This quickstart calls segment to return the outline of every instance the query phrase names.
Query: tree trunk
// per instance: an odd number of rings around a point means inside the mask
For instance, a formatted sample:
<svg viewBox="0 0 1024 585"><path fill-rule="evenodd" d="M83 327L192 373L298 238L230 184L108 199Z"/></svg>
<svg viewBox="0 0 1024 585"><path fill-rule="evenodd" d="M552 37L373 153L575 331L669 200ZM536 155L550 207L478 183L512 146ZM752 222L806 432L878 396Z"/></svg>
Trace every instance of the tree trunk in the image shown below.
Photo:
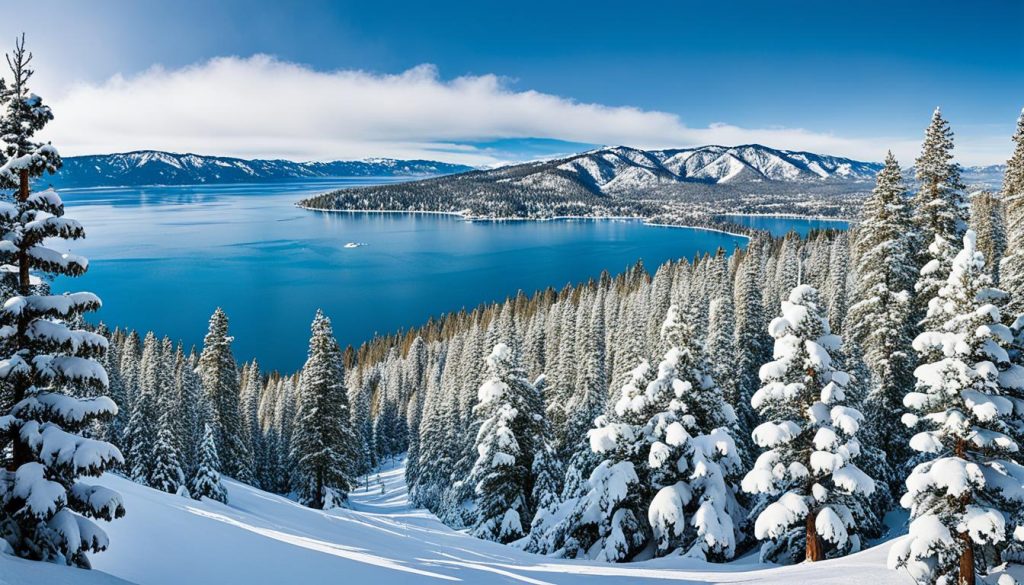
<svg viewBox="0 0 1024 585"><path fill-rule="evenodd" d="M824 559L824 546L821 537L817 534L815 524L817 512L812 512L807 516L806 525L806 556L805 561L812 562L820 561Z"/></svg>
<svg viewBox="0 0 1024 585"><path fill-rule="evenodd" d="M28 256L23 250L19 255L19 294L26 296L30 293L30 280ZM18 201L22 202L26 201L29 195L29 176L27 168L20 171L19 184Z"/></svg>
<svg viewBox="0 0 1024 585"><path fill-rule="evenodd" d="M960 558L959 569L958 585L975 585L975 575L974 552L973 543L969 534L965 532L958 535L965 546Z"/></svg>
<svg viewBox="0 0 1024 585"><path fill-rule="evenodd" d="M958 535L963 544L964 548L960 558L959 568L958 585L975 585L974 547L970 535L965 532ZM954 453L958 458L966 460L966 441L962 438L957 440L954 449ZM970 496L968 491L963 498L963 506L966 507L970 502Z"/></svg>
<svg viewBox="0 0 1024 585"><path fill-rule="evenodd" d="M12 438L12 456L8 467L8 471L16 471L21 465L32 461L33 457L30 448L20 437L20 427L15 426L11 430ZM18 286L20 295L25 296L29 295L31 286L28 254L23 250L19 250L18 257L19 281ZM27 169L21 169L19 177L19 187L17 199L20 203L26 201L29 195L29 175ZM29 322L24 315L18 317L17 330L17 339L18 347L26 347L27 343L26 334ZM28 384L23 380L14 382L13 389L12 404L16 404L25 398Z"/></svg>

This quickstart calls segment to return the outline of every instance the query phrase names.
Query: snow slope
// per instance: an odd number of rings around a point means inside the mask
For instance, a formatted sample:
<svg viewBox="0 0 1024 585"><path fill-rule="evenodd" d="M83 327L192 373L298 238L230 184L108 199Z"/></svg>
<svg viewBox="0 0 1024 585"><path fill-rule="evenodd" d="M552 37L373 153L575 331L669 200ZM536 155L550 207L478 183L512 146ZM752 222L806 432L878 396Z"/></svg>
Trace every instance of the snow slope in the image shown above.
<svg viewBox="0 0 1024 585"><path fill-rule="evenodd" d="M142 585L215 584L274 584L295 582L300 575L305 583L531 583L654 583L669 579L681 583L793 584L800 583L897 585L913 583L906 574L884 569L888 544L846 558L809 565L770 568L756 563L750 557L722 566L677 557L619 565L545 558L467 536L443 525L427 511L410 508L405 491L403 466L395 465L370 479L370 487L352 494L353 509L328 513L307 509L287 499L229 481L230 506L209 501L197 502L146 488L109 474L100 482L123 493L128 516L105 526L111 538L111 550L93 557L95 571L89 572L23 561L0 555L0 585L84 584L121 585L126 580Z"/></svg>

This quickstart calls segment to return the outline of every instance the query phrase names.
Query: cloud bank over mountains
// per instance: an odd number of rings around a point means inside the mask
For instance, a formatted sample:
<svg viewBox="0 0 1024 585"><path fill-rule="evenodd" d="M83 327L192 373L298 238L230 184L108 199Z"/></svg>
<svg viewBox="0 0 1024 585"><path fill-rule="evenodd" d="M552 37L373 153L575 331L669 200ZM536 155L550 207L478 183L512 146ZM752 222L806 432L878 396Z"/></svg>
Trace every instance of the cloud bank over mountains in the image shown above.
<svg viewBox="0 0 1024 585"><path fill-rule="evenodd" d="M102 83L75 85L52 101L57 117L47 134L68 155L151 149L232 156L308 160L355 159L369 157L422 158L476 165L493 165L517 158L515 153L480 145L490 140L545 138L584 143L634 146L649 149L715 144L730 145L758 143L778 148L809 151L872 161L881 160L890 147L905 165L911 164L920 141L888 138L854 139L797 128L744 128L724 123L694 129L673 113L587 103L530 90L517 90L505 79L493 74L444 79L433 65L420 65L399 74L380 74L357 70L320 71L265 55L246 57L221 57L180 69L153 68L132 77L116 76Z"/></svg>

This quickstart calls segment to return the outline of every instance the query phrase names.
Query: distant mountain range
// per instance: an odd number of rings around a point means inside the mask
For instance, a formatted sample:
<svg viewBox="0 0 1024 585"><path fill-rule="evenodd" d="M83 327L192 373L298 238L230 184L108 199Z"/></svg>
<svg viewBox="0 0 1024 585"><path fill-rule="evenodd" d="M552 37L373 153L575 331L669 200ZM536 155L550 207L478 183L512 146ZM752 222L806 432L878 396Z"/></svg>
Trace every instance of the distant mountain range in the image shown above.
<svg viewBox="0 0 1024 585"><path fill-rule="evenodd" d="M59 187L171 185L258 182L333 177L423 177L465 172L474 169L468 166L425 160L367 159L361 161L295 162L284 160L248 160L236 158L173 153L149 150L115 154L66 157L62 168L56 175L44 177L43 182Z"/></svg>
<svg viewBox="0 0 1024 585"><path fill-rule="evenodd" d="M755 182L811 182L872 180L880 168L879 164L805 152L779 150L760 145L728 147L714 145L694 148L646 151L622 146L603 148L555 161L509 168L507 172L517 174L529 167L531 171L519 181L544 181L557 178L578 181L590 189L605 193L649 188L668 183L737 184ZM494 173L503 174L504 169L497 169Z"/></svg>
<svg viewBox="0 0 1024 585"><path fill-rule="evenodd" d="M548 189L569 183L593 194L634 192L669 186L706 189L717 184L741 188L758 185L801 190L822 186L872 181L882 164L807 152L780 150L760 145L712 146L648 151L623 146L602 148L558 159L513 165L474 172L474 182L494 181L526 188ZM246 159L145 150L125 153L66 157L61 171L40 181L59 187L174 185L261 182L338 177L395 177L422 178L463 173L477 170L469 166L435 161L377 158L358 161L296 162L285 160ZM1006 165L983 167L964 167L964 180L970 185L998 189ZM912 169L907 169L907 179L912 177Z"/></svg>

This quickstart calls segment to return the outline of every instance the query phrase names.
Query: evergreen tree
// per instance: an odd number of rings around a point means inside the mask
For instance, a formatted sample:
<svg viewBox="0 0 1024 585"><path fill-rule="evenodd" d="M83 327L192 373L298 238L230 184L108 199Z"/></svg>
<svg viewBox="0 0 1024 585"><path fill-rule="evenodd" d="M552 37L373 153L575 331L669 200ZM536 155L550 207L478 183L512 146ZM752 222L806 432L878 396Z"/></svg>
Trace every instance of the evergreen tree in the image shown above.
<svg viewBox="0 0 1024 585"><path fill-rule="evenodd" d="M291 446L291 459L294 463L295 488L300 502L310 507L319 509L335 507L346 500L348 492L353 486L353 470L357 456L356 438L351 428L347 396L344 389L342 355L334 336L330 320L318 310L312 324L308 357L299 379L296 420Z"/></svg>
<svg viewBox="0 0 1024 585"><path fill-rule="evenodd" d="M258 414L260 398L263 388L262 376L258 362L254 360L248 368L242 393L240 407L243 419L243 426L245 430L245 439L253 461L253 480L257 487L261 487L259 475L256 471L260 464L261 459L265 456Z"/></svg>
<svg viewBox="0 0 1024 585"><path fill-rule="evenodd" d="M37 293L32 284L33 272L78 277L87 270L87 259L46 247L47 240L83 238L85 234L80 222L64 217L62 198L52 190L31 193L31 180L60 167L60 158L53 145L36 142L34 135L54 117L39 97L29 91L31 54L25 50L23 36L8 59L14 85L0 88L0 140L5 143L0 156L0 189L16 188L15 196L0 200L0 262L18 268L17 294L7 299L0 311L0 324L5 332L0 341L0 473L0 550L25 558L89 568L88 553L107 549L108 536L92 519L112 520L125 514L120 495L108 488L87 484L81 477L96 476L124 462L120 451L109 442L83 437L83 432L98 419L108 419L117 414L117 406L109 397L98 395L108 388L108 377L99 361L109 345L102 335L70 327L83 313L100 308L100 300L92 293L72 293L50 296Z"/></svg>
<svg viewBox="0 0 1024 585"><path fill-rule="evenodd" d="M1003 207L1003 203L998 197L987 191L977 191L971 195L969 228L975 232L977 240L977 249L986 258L985 272L991 276L994 285L998 285L1000 277L1000 259L1004 256L1007 246Z"/></svg>
<svg viewBox="0 0 1024 585"><path fill-rule="evenodd" d="M957 242L961 239L967 226L968 207L961 178L959 165L953 161L953 133L948 123L942 116L940 110L936 108L926 132L921 154L915 161L915 175L918 185L918 192L913 196L914 222L917 232L916 246L919 250L920 277L915 286L918 302L916 317L927 317L926 303L936 295L950 269ZM935 324L925 324L929 327Z"/></svg>
<svg viewBox="0 0 1024 585"><path fill-rule="evenodd" d="M969 230L963 239L963 248L956 256L946 283L929 303L928 319L940 327L921 333L914 341L914 347L923 357L937 355L937 360L924 363L915 371L918 386L905 396L904 404L920 414L904 414L904 423L921 430L910 439L910 447L926 456L906 480L907 491L900 503L911 511L910 537L897 543L890 551L889 564L894 568L905 567L918 582L947 581L956 574L958 583L974 583L976 571L986 575L990 567L985 555L978 553L985 547L1004 549L1013 534L1024 535L1024 467L1016 459L1021 448L1016 439L1024 425L1024 367L1011 364L1006 348L1011 338L1010 330L1000 322L1000 310L994 305L1004 294L990 287L992 279L984 272L985 260L976 248L975 233Z"/></svg>
<svg viewBox="0 0 1024 585"><path fill-rule="evenodd" d="M160 416L155 444L152 450L153 465L151 473L145 483L152 488L170 493L177 493L185 484L184 474L181 467L173 432L172 410L164 410Z"/></svg>
<svg viewBox="0 0 1024 585"><path fill-rule="evenodd" d="M543 402L535 386L527 380L512 349L503 343L497 343L486 360L488 376L478 390L478 405L474 411L480 422L475 444L477 457L472 470L470 483L475 486L477 516L472 532L478 537L501 542L516 540L525 534L524 522L532 516L535 504L533 497L535 455L541 450L550 457L551 444L545 438L543 419Z"/></svg>
<svg viewBox="0 0 1024 585"><path fill-rule="evenodd" d="M870 373L870 383L864 406L868 421L866 430L871 439L869 443L877 446L889 456L889 468L883 476L893 483L902 475L899 471L911 456L906 444L908 433L895 414L903 411L902 400L908 386L912 383L913 359L909 350L910 342L911 294L916 276L911 237L907 230L911 217L901 170L890 152L877 178L877 185L864 205L861 222L855 234L856 278L848 320L850 336L857 346Z"/></svg>
<svg viewBox="0 0 1024 585"><path fill-rule="evenodd" d="M742 481L743 491L754 494L766 494L771 502L756 516L754 537L767 542L762 546L761 559L796 561L802 557L811 562L860 549L857 518L864 515L865 497L874 492L874 481L853 463L861 451L856 435L864 416L860 412L844 404L850 376L834 367L829 352L839 349L839 339L830 333L828 321L823 317L817 291L809 285L800 285L791 292L789 300L782 303L782 315L771 322L768 330L775 339L774 360L761 367L760 376L764 384L751 400L764 421L753 432L754 442L765 450Z"/></svg>
<svg viewBox="0 0 1024 585"><path fill-rule="evenodd" d="M1002 190L1005 209L1005 217L1007 241L1007 255L1000 261L1000 285L1009 295L1005 316L1012 319L1024 313L1024 109L1018 119L1017 128L1012 138L1015 145L1014 151L1007 163Z"/></svg>
<svg viewBox="0 0 1024 585"><path fill-rule="evenodd" d="M228 318L221 309L217 308L211 317L197 368L211 413L211 422L216 433L217 451L223 463L223 473L242 482L252 481L251 464L251 455L244 441L243 421L240 408L240 392L237 366L230 345L233 340L228 334Z"/></svg>
<svg viewBox="0 0 1024 585"><path fill-rule="evenodd" d="M162 396L160 385L162 373L160 369L159 348L158 342L153 332L148 332L145 338L139 372L139 387L132 405L132 410L126 430L125 444L128 451L128 471L132 479L147 486L148 480L154 475L155 463L154 450L157 442L158 426Z"/></svg>
<svg viewBox="0 0 1024 585"><path fill-rule="evenodd" d="M203 437L200 447L200 457L196 471L190 483L190 494L195 500L200 500L204 497L227 504L227 492L221 482L220 463L216 448L216 433L210 424L205 424Z"/></svg>

